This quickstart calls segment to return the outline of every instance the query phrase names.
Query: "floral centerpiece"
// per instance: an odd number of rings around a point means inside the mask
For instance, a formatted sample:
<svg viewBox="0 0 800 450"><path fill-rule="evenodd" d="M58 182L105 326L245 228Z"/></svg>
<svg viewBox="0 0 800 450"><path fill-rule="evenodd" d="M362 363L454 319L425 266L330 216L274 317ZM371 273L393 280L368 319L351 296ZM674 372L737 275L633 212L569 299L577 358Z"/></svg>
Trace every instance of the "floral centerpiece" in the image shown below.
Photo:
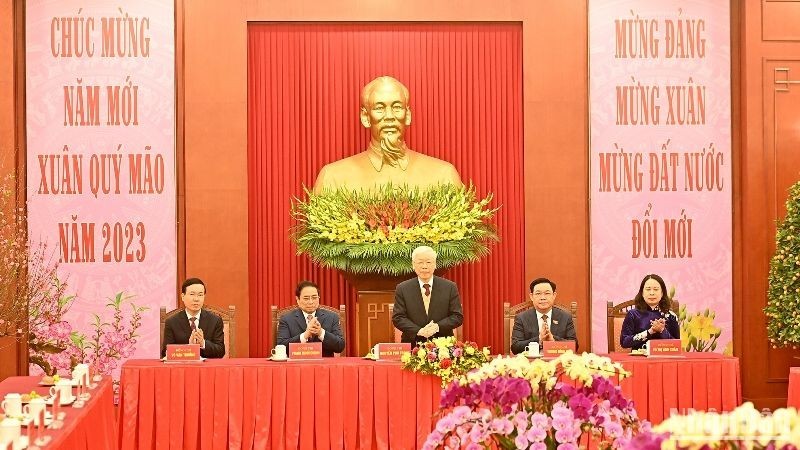
<svg viewBox="0 0 800 450"><path fill-rule="evenodd" d="M613 376L624 377L628 375L620 365L607 358L585 353L581 357L569 352L552 361L529 360L523 356L511 357L499 357L478 369L456 379L443 391L441 401L442 415L424 444L425 449L467 449L500 448L505 449L570 450L577 449L582 439L590 439L599 449L620 448L629 445L634 434L651 429L648 422L639 420L631 401L627 400L609 378Z"/></svg>
<svg viewBox="0 0 800 450"><path fill-rule="evenodd" d="M678 448L687 450L744 449L797 450L797 445L800 441L800 419L795 408L782 408L765 414L755 409L752 403L748 402L727 413L693 411L685 415L673 415L653 429L662 435L658 440L662 442L660 448Z"/></svg>
<svg viewBox="0 0 800 450"><path fill-rule="evenodd" d="M487 362L490 352L488 347L480 348L473 342L461 342L451 337L441 337L420 343L409 352L404 353L401 359L404 369L437 376L441 378L443 387L456 378L462 376L471 370L480 367Z"/></svg>
<svg viewBox="0 0 800 450"><path fill-rule="evenodd" d="M423 190L388 184L374 191L359 191L346 189L326 190L320 193L305 191L308 200L294 199L291 213L298 223L291 234L299 253L306 253L314 261L322 265L356 273L381 273L389 275L399 275L411 272L410 255L413 249L420 245L431 245L437 252L437 267L445 268L467 261L476 261L488 253L488 242L498 240L494 226L488 222L497 210L488 207L492 195L477 201L475 188L444 184Z"/></svg>

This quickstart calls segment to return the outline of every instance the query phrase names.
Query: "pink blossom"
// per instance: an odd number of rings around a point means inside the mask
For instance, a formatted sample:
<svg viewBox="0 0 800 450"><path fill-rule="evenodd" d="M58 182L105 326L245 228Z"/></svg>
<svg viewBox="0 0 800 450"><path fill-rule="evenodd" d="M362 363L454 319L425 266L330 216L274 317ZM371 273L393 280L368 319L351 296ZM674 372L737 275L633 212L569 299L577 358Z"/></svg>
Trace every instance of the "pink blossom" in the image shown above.
<svg viewBox="0 0 800 450"><path fill-rule="evenodd" d="M532 424L532 426L526 433L526 438L531 442L540 442L544 441L547 436L546 428L538 426Z"/></svg>
<svg viewBox="0 0 800 450"><path fill-rule="evenodd" d="M616 438L622 435L623 429L620 423L613 421L604 423L603 427L608 435L613 438Z"/></svg>
<svg viewBox="0 0 800 450"><path fill-rule="evenodd" d="M515 414L513 419L514 425L517 428L527 428L527 424L529 423L527 412L521 411Z"/></svg>
<svg viewBox="0 0 800 450"><path fill-rule="evenodd" d="M511 421L506 418L494 418L491 422L490 428L492 433L496 433L504 435L508 435L513 431L514 427Z"/></svg>

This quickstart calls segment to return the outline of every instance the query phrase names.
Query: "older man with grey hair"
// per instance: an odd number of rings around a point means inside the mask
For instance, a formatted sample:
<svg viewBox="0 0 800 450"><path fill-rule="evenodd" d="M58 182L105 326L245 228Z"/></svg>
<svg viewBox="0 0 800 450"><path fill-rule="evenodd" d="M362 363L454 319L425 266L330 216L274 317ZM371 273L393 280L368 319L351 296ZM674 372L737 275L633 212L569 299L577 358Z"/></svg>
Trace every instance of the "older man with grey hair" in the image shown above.
<svg viewBox="0 0 800 450"><path fill-rule="evenodd" d="M412 253L412 266L418 277L402 282L396 286L393 319L394 326L402 331L402 342L413 343L435 337L452 336L455 329L463 324L463 313L458 289L455 283L434 275L437 254L433 248L426 246L419 246Z"/></svg>

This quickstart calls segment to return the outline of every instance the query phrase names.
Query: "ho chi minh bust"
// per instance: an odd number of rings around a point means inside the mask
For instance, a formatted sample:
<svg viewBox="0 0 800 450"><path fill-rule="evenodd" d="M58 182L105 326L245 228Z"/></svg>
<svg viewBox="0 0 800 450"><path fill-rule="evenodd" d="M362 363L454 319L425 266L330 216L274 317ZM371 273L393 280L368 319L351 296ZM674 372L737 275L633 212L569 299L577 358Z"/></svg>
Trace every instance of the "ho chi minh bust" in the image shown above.
<svg viewBox="0 0 800 450"><path fill-rule="evenodd" d="M361 98L360 120L364 127L370 129L371 139L368 148L360 153L326 165L318 175L313 189L317 194L324 189L344 187L356 190L368 190L390 183L397 186L405 184L411 187L427 188L439 184L462 184L458 173L453 165L445 161L419 153L408 148L404 140L404 132L411 122L411 112L408 105L409 97L408 89L396 79L383 75L373 80L362 89Z"/></svg>

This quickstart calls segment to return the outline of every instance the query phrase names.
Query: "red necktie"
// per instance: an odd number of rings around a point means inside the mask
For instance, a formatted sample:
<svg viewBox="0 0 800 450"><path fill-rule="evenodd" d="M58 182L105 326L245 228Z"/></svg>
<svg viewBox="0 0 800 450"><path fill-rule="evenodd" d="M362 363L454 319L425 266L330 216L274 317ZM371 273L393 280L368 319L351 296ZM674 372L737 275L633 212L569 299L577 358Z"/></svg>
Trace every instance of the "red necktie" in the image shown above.
<svg viewBox="0 0 800 450"><path fill-rule="evenodd" d="M431 292L430 291L431 285L426 283L422 285L425 290L425 296L430 296Z"/></svg>
<svg viewBox="0 0 800 450"><path fill-rule="evenodd" d="M197 317L191 317L190 320L190 327L192 331L195 331L196 329L195 321L197 320Z"/></svg>

